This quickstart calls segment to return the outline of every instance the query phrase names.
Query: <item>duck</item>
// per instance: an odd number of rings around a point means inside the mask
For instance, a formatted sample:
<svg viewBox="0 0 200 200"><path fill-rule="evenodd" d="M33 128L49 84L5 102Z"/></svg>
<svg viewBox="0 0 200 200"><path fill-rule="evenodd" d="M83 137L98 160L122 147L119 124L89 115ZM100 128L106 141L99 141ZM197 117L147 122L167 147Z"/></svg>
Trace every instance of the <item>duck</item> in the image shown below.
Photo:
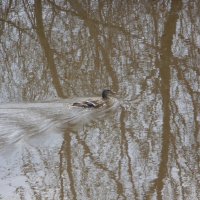
<svg viewBox="0 0 200 200"><path fill-rule="evenodd" d="M105 105L109 102L110 102L110 98L111 100L110 95L112 95L116 93L109 89L104 89L102 92L101 98L99 99L100 98L96 99L91 99L80 102L76 102L71 105L73 106L85 108L97 108L101 107Z"/></svg>

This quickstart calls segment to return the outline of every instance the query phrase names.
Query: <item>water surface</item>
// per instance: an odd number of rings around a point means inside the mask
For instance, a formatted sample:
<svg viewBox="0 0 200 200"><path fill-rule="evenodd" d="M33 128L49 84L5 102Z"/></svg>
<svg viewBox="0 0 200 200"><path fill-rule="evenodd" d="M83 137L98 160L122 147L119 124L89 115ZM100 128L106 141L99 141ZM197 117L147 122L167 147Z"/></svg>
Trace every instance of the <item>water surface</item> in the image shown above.
<svg viewBox="0 0 200 200"><path fill-rule="evenodd" d="M0 5L0 111L0 199L96 199L100 200L127 199L150 199L154 200L167 199L200 199L200 169L199 165L200 123L200 40L199 1L80 1L76 0L60 1L47 1L35 0L31 2L3 1ZM110 88L116 92L114 105L98 109L89 109L75 108L71 106L73 102L99 96L103 88Z"/></svg>

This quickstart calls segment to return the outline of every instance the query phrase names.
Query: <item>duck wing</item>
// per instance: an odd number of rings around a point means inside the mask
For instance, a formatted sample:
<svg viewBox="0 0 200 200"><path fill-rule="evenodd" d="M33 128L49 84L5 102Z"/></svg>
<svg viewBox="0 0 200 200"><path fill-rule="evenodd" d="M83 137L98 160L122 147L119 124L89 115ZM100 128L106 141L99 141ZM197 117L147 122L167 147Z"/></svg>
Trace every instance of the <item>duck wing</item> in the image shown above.
<svg viewBox="0 0 200 200"><path fill-rule="evenodd" d="M90 108L92 107L96 107L96 103L93 101L87 101L83 102Z"/></svg>
<svg viewBox="0 0 200 200"><path fill-rule="evenodd" d="M86 101L86 104L90 107L98 108L104 105L104 102L100 100L89 100L91 101Z"/></svg>
<svg viewBox="0 0 200 200"><path fill-rule="evenodd" d="M90 108L98 106L94 103L96 102L90 101L84 101L82 102L76 102L71 105L74 106L86 108Z"/></svg>
<svg viewBox="0 0 200 200"><path fill-rule="evenodd" d="M104 103L103 101L99 100L88 100L86 101L73 103L73 106L81 107L86 108L97 108L101 107Z"/></svg>

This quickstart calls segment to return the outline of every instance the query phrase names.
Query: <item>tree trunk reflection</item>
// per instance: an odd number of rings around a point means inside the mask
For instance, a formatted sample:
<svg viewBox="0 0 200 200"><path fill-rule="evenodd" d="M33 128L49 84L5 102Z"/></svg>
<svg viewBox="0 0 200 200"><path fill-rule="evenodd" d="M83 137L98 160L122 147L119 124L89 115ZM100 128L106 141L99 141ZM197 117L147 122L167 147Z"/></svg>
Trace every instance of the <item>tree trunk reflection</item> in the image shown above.
<svg viewBox="0 0 200 200"><path fill-rule="evenodd" d="M59 97L64 98L65 96L60 82L59 77L55 63L54 59L54 55L47 38L45 34L42 15L42 4L41 0L35 0L35 9L36 27L36 32L38 36L40 43L41 46L44 52L45 57L46 55L47 66L50 70L53 84L56 90Z"/></svg>

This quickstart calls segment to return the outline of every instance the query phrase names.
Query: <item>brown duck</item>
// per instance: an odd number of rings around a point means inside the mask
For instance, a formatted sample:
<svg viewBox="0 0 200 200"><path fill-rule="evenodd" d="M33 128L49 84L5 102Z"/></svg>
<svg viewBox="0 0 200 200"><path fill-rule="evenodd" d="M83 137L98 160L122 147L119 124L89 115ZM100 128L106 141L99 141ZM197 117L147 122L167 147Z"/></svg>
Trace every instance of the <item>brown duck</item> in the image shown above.
<svg viewBox="0 0 200 200"><path fill-rule="evenodd" d="M108 89L104 89L102 92L102 97L100 99L94 98L96 99L90 99L85 101L79 102L77 102L73 103L73 106L87 108L98 108L104 105L106 105L106 103L108 103L110 99L110 95L114 94L116 93Z"/></svg>

